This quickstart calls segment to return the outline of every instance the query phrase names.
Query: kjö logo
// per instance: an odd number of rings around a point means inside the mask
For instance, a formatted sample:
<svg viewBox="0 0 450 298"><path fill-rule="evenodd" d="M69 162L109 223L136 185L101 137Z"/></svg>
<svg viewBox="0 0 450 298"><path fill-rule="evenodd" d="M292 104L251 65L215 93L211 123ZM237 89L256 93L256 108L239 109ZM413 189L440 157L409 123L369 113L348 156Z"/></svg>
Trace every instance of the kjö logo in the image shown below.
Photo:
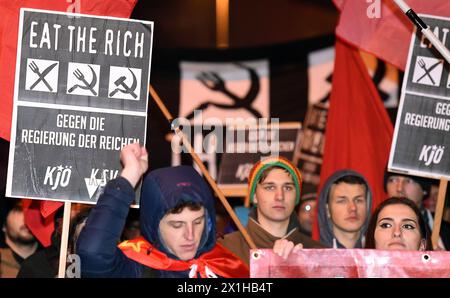
<svg viewBox="0 0 450 298"><path fill-rule="evenodd" d="M428 145L424 145L421 152L419 157L419 161L424 161L426 166L428 166L432 163L435 164L439 164L442 159L444 153L445 147L446 146Z"/></svg>
<svg viewBox="0 0 450 298"><path fill-rule="evenodd" d="M50 190L54 190L60 186L63 187L67 187L70 181L72 170L71 171L71 166L64 166L60 165L56 167L48 166L47 167L43 184L52 186Z"/></svg>

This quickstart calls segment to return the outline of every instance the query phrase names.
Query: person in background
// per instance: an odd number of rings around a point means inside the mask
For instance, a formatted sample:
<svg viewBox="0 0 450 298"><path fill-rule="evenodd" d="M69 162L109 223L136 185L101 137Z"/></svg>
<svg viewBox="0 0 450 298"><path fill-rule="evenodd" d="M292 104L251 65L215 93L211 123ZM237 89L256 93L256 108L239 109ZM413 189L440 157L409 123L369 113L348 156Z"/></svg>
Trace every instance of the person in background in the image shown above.
<svg viewBox="0 0 450 298"><path fill-rule="evenodd" d="M63 214L63 209L59 209L55 217L55 229L51 237L52 242L50 246L36 252L26 259L23 262L17 277L20 278L52 278L57 277L59 266L60 250L62 230ZM83 207L77 209L77 212L71 220L71 226L70 224L69 234L67 254L76 254L76 241L81 231L84 226L91 209L91 207Z"/></svg>
<svg viewBox="0 0 450 298"><path fill-rule="evenodd" d="M300 202L296 207L296 213L299 221L300 227L300 231L306 235L310 237L312 236L312 231L313 223L315 218L317 201L317 193L311 193L302 196Z"/></svg>
<svg viewBox="0 0 450 298"><path fill-rule="evenodd" d="M25 218L23 210L23 205L21 200L17 200L7 214L5 222L3 225L2 230L4 233L5 243L5 247L0 248L1 261L0 262L0 277L4 277L15 278L19 271L23 261L38 250L39 244L35 237L27 227L25 224Z"/></svg>
<svg viewBox="0 0 450 298"><path fill-rule="evenodd" d="M420 211L416 204L410 199L402 197L391 197L380 204L374 212L371 219L367 230L365 248L389 250L433 250L431 242L429 230L425 223Z"/></svg>
<svg viewBox="0 0 450 298"><path fill-rule="evenodd" d="M428 197L424 199L423 204L424 204L424 208L430 211L434 219L435 214L438 196L439 188L439 180L434 180L432 183ZM449 196L450 198L450 193L448 190L446 193L444 208L443 213L443 221L449 222L450 220L450 201Z"/></svg>
<svg viewBox="0 0 450 298"><path fill-rule="evenodd" d="M352 170L340 170L331 175L326 181L319 196L318 209L318 223L320 235L320 240L326 247L335 248L362 248L365 234L369 220L372 203L372 193L366 179L360 174Z"/></svg>
<svg viewBox="0 0 450 298"><path fill-rule="evenodd" d="M438 195L439 187L440 186L436 183L432 183L430 189L429 195L428 196L423 202L424 208L430 211L433 216L433 218L435 213Z"/></svg>

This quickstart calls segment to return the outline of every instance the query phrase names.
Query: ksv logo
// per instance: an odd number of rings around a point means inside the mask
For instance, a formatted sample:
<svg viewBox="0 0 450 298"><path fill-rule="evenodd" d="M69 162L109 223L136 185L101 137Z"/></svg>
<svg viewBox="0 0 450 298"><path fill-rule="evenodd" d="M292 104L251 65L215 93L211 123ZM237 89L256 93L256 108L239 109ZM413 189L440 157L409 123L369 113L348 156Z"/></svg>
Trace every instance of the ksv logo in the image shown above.
<svg viewBox="0 0 450 298"><path fill-rule="evenodd" d="M118 175L119 170L99 169L91 169L91 174L89 178L84 178L85 182L88 192L90 199L91 199L97 190L99 186L105 186L108 181L111 180L115 179ZM100 178L97 178L98 174L100 174Z"/></svg>
<svg viewBox="0 0 450 298"><path fill-rule="evenodd" d="M44 180L44 185L47 185L52 186L50 190L54 190L60 187L67 187L70 181L71 175L72 173L71 166L64 166L60 165L56 167L48 166L47 167L46 172Z"/></svg>
<svg viewBox="0 0 450 298"><path fill-rule="evenodd" d="M435 164L439 164L442 159L444 153L445 147L446 146L428 145L424 145L421 152L419 157L419 161L424 161L426 166L428 166L432 163Z"/></svg>

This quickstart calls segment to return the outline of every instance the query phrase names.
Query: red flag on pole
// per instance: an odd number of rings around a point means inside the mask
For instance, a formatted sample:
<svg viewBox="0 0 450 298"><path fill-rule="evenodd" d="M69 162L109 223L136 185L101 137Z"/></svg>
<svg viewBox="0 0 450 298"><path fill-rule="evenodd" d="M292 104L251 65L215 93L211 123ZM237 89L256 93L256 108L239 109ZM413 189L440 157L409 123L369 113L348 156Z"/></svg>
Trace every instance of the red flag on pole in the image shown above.
<svg viewBox="0 0 450 298"><path fill-rule="evenodd" d="M0 8L0 45L0 130L0 138L9 140L10 136L13 102L15 70L16 62L20 7L58 11L127 18L131 15L137 0L23 0L21 1L2 1ZM24 204L25 223L40 242L45 246L51 245L51 234L54 229L54 216L57 209L61 207L64 203L52 201L30 201Z"/></svg>
<svg viewBox="0 0 450 298"><path fill-rule="evenodd" d="M372 1L354 0L333 0L335 4L341 13L338 25L336 29L336 35L353 45L380 58L394 65L403 71L405 69L409 46L414 26L395 3L391 0L376 0ZM407 3L417 14L427 14L450 17L450 1L446 0L435 0L431 1L417 0L408 0ZM434 32L438 37L442 38L446 31Z"/></svg>
<svg viewBox="0 0 450 298"><path fill-rule="evenodd" d="M325 134L325 144L319 189L329 176L339 169L352 169L362 174L367 180L373 192L373 208L386 198L383 187L384 170L388 160L393 131L393 126L385 108L358 50L338 38L335 47L335 63L327 122ZM319 231L316 223L313 233L314 239L319 239Z"/></svg>

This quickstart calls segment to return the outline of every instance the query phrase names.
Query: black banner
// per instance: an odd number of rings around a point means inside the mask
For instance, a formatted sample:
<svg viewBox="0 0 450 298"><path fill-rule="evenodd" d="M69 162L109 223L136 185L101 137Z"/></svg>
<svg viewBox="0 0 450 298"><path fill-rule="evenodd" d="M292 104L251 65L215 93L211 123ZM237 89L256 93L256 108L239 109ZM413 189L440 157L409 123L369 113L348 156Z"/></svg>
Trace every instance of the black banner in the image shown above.
<svg viewBox="0 0 450 298"><path fill-rule="evenodd" d="M431 43L418 31L412 38L403 90L397 118L389 162L389 170L404 172L417 175L437 178L450 177L450 158L448 151L450 144L450 102L449 98L450 92L450 86L449 65L437 51L433 48ZM444 44L448 48L450 44L447 34L450 28L450 19L427 16L423 16L424 20L435 34Z"/></svg>
<svg viewBox="0 0 450 298"><path fill-rule="evenodd" d="M227 149L223 154L219 170L218 181L221 188L232 187L241 187L244 191L243 196L246 188L249 173L254 164L263 158L272 155L277 154L286 158L292 161L300 133L301 123L281 123L278 125L263 127L247 127L243 130L238 127L229 127L226 129L234 131L226 134L228 135L235 134L234 140L226 139ZM240 133L243 137L239 138Z"/></svg>

